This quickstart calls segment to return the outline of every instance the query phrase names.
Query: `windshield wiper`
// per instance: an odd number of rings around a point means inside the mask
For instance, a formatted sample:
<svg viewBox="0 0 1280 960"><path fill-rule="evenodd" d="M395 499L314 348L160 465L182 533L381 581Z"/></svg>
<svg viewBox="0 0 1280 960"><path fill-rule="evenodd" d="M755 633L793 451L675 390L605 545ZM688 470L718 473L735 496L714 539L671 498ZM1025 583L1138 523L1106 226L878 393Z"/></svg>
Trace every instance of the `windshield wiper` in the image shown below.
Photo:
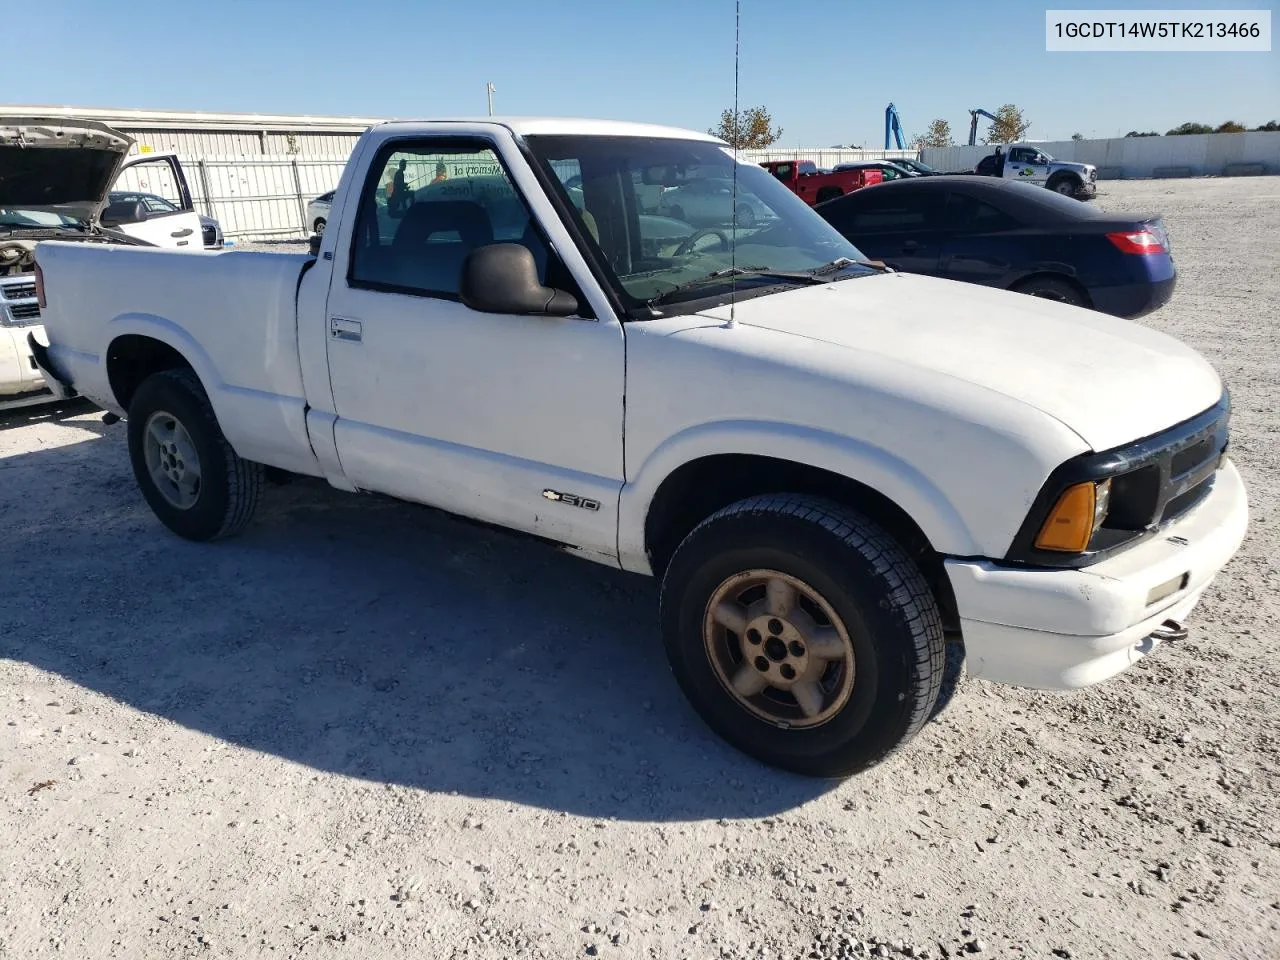
<svg viewBox="0 0 1280 960"><path fill-rule="evenodd" d="M811 271L814 276L822 276L839 271L851 266L862 266L881 271L889 269L882 263L877 261L857 260L846 257L839 257Z"/></svg>
<svg viewBox="0 0 1280 960"><path fill-rule="evenodd" d="M646 301L647 305L652 306L661 302L673 294L708 284L739 276L759 277L765 279L775 279L806 284L817 284L830 282L812 271L798 272L772 270L765 266L758 267L732 267L718 270L704 276L678 284Z"/></svg>

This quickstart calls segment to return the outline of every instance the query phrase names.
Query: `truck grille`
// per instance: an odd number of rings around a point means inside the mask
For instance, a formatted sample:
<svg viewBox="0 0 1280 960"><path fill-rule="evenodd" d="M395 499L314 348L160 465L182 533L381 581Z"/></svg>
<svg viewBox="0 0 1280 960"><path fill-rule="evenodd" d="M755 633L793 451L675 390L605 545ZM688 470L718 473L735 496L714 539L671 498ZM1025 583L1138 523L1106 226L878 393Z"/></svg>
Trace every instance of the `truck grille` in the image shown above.
<svg viewBox="0 0 1280 960"><path fill-rule="evenodd" d="M7 311L14 321L19 322L38 320L40 316L40 309L38 303L34 300L24 303L13 303L7 307Z"/></svg>
<svg viewBox="0 0 1280 960"><path fill-rule="evenodd" d="M1162 432L1109 451L1087 454L1061 465L1047 481L1005 557L1008 561L1052 567L1080 567L1092 564L1152 536L1193 509L1211 492L1229 444L1230 397L1224 390L1217 404L1196 416ZM1067 555L1037 549L1033 542L1050 509L1065 489L1080 481L1111 479L1108 512L1084 553Z"/></svg>
<svg viewBox="0 0 1280 960"><path fill-rule="evenodd" d="M1189 511L1209 493L1229 442L1229 403L1225 397L1221 402L1200 415L1170 430L1116 452L1124 461L1112 480L1111 508L1090 549L1105 549L1132 539L1135 534L1154 531L1174 521Z"/></svg>
<svg viewBox="0 0 1280 960"><path fill-rule="evenodd" d="M12 284L0 286L0 296L7 300L15 300L34 299L36 296L36 287L34 281L28 283Z"/></svg>

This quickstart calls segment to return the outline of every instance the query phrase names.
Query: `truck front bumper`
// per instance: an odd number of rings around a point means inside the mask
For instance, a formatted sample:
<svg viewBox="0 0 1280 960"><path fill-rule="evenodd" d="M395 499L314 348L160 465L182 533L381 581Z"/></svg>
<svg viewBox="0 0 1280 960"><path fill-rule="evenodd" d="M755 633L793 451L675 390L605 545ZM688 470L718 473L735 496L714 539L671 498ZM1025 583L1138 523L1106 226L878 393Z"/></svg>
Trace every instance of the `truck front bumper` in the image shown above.
<svg viewBox="0 0 1280 960"><path fill-rule="evenodd" d="M1243 541L1248 521L1247 498L1240 474L1228 459L1215 477L1212 491L1198 506L1145 542L1097 564L1076 570L1011 567L988 561L948 560L945 564L955 595L960 616L969 675L1001 683L1046 690L1068 690L1090 686L1120 673L1178 632L1168 621L1180 624Z"/></svg>

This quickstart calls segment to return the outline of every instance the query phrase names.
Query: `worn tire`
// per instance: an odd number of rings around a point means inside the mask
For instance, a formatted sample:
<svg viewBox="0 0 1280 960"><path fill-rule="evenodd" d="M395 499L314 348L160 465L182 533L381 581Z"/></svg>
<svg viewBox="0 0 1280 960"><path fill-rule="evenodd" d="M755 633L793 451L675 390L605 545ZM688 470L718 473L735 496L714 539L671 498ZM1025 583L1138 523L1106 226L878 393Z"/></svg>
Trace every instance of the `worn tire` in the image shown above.
<svg viewBox="0 0 1280 960"><path fill-rule="evenodd" d="M751 497L722 509L698 525L678 547L664 575L661 593L661 620L669 663L679 685L705 723L733 746L770 765L817 777L845 777L875 765L914 737L930 718L944 677L944 633L938 606L923 576L907 554L892 538L863 516L835 502L808 496L782 494ZM738 573L757 570L779 571L808 585L835 611L847 629L854 656L852 692L840 710L818 726L788 728L751 711L720 680L702 632L709 605L722 585Z"/></svg>
<svg viewBox="0 0 1280 960"><path fill-rule="evenodd" d="M1078 287L1066 280L1047 276L1031 278L1016 285L1011 289L1015 292L1052 300L1079 307L1089 307L1090 303L1086 294Z"/></svg>
<svg viewBox="0 0 1280 960"><path fill-rule="evenodd" d="M193 541L209 541L239 533L253 517L263 489L264 467L239 457L223 435L205 390L194 372L186 367L159 372L146 379L137 389L129 406L127 426L129 451L135 478L149 506L164 525L178 535ZM178 508L160 491L147 465L143 439L149 418L161 410L179 422L187 433L199 459L200 483L193 506Z"/></svg>

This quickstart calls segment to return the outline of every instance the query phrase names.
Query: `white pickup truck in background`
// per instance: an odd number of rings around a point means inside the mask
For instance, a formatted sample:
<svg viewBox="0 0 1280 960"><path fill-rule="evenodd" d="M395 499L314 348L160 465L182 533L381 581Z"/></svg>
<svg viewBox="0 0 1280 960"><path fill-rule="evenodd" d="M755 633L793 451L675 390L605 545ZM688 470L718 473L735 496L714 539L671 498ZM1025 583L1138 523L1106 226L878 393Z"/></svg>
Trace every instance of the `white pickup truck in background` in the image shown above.
<svg viewBox="0 0 1280 960"><path fill-rule="evenodd" d="M194 211L185 173L175 153L149 153L125 159L133 139L99 122L68 119L5 117L0 118L0 410L46 403L53 399L25 342L29 332L38 332L40 313L35 291L34 249L44 239L101 244L142 244L200 251L204 246L202 217ZM112 185L132 192L115 194L120 200L108 201Z"/></svg>
<svg viewBox="0 0 1280 960"><path fill-rule="evenodd" d="M31 344L50 381L125 418L134 474L147 503L170 530L197 541L239 532L258 506L267 467L320 478L343 490L381 492L534 536L590 559L661 579L661 627L673 674L704 720L730 742L764 761L811 775L842 776L872 765L915 735L938 707L947 640L963 645L971 676L1042 689L1078 689L1121 672L1163 640L1185 636L1184 619L1244 538L1246 491L1227 455L1229 400L1216 372L1193 350L1150 328L1049 301L878 268L758 165L738 163L721 140L678 129L604 121L492 119L378 124L356 144L313 254L226 252L191 258L172 251L45 241L36 251L48 345ZM766 206L745 228L727 198L717 224L672 232L671 218L642 215L636 186L678 188L703 178L734 181Z"/></svg>

